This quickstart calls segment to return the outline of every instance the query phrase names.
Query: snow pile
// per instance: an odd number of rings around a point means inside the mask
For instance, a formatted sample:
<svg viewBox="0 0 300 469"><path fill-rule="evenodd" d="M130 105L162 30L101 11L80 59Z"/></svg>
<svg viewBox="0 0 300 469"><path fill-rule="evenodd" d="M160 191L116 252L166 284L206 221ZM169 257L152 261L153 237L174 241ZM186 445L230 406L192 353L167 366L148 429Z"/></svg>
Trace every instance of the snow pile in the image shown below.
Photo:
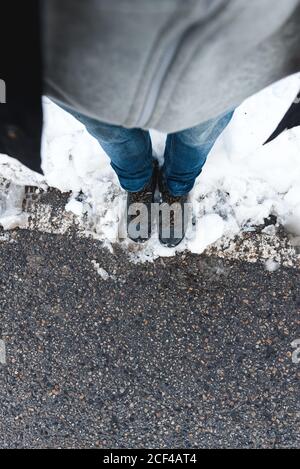
<svg viewBox="0 0 300 469"><path fill-rule="evenodd" d="M211 244L223 237L230 238L244 230L250 230L253 226L262 224L272 213L299 241L300 237L300 128L286 132L268 146L262 146L277 125L300 89L300 75L296 74L274 85L247 100L237 110L231 123L215 145L202 174L198 180L191 197L196 224L190 228L185 241L176 249L181 251L187 249L195 253L201 253ZM110 166L108 158L98 144L76 120L45 98L45 117L46 125L43 144L43 166L45 178L34 174L6 156L0 156L0 174L16 184L23 185L52 186L64 192L73 192L65 209L78 216L87 231L108 244L119 241L120 228L125 201L125 194L119 187L117 179ZM174 255L175 251L163 248L155 235L145 246L133 246L128 240L122 241L123 246L140 259ZM152 132L155 153L160 159L163 153L165 136L157 132Z"/></svg>

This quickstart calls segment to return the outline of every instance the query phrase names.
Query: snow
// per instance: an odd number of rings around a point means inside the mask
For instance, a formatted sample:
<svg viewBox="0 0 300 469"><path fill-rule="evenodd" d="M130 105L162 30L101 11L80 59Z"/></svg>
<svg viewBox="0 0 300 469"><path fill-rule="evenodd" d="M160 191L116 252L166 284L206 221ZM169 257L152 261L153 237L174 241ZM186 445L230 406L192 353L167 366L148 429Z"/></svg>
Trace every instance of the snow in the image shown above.
<svg viewBox="0 0 300 469"><path fill-rule="evenodd" d="M70 212L79 217L83 214L83 205L81 202L74 199L71 199L67 204L64 209L68 212Z"/></svg>
<svg viewBox="0 0 300 469"><path fill-rule="evenodd" d="M224 221L222 217L217 214L212 213L205 215L198 220L198 228L193 238L189 242L189 246L190 250L194 253L202 253L206 247L214 243L221 238L224 232Z"/></svg>
<svg viewBox="0 0 300 469"><path fill-rule="evenodd" d="M2 365L6 365L6 346L4 341L2 340L0 340L0 364Z"/></svg>
<svg viewBox="0 0 300 469"><path fill-rule="evenodd" d="M280 264L277 262L271 259L265 263L266 270L271 273L273 273L280 269Z"/></svg>
<svg viewBox="0 0 300 469"><path fill-rule="evenodd" d="M12 183L7 187L0 182L0 223L4 230L9 230L13 229L17 227L25 228L27 226L28 218L27 213L22 210L22 206L24 198L25 192L23 187L19 185Z"/></svg>
<svg viewBox="0 0 300 469"><path fill-rule="evenodd" d="M146 246L134 245L126 239L122 239L123 216L126 198L109 163L109 159L99 145L74 118L45 98L44 102L45 116L45 129L43 141L43 168L45 177L35 174L7 156L0 155L0 175L14 183L12 193L16 199L3 202L3 192L0 187L0 223L7 229L19 223L23 226L26 222L21 209L21 194L25 185L37 186L43 189L48 186L54 187L63 192L72 192L65 209L77 217L86 232L103 241L107 247L118 241L130 254L133 260L146 260L161 256L172 256L178 251L188 250L194 253L202 253L209 246L221 239L230 239L244 231L250 231L253 226L262 225L271 214L294 236L294 243L298 244L300 237L300 127L286 132L267 146L262 145L274 130L300 89L300 75L296 74L273 85L247 100L236 110L233 120L219 139L209 157L203 172L199 178L191 195L195 224L189 228L186 239L178 248L170 250L159 245L156 232ZM152 135L155 154L161 161L164 147L165 136L153 130ZM266 234L274 236L274 228L268 228Z"/></svg>
<svg viewBox="0 0 300 469"><path fill-rule="evenodd" d="M94 260L91 261L91 262L99 276L105 281L109 280L110 279L115 280L115 276L114 275L110 275L104 268L102 268L98 262Z"/></svg>

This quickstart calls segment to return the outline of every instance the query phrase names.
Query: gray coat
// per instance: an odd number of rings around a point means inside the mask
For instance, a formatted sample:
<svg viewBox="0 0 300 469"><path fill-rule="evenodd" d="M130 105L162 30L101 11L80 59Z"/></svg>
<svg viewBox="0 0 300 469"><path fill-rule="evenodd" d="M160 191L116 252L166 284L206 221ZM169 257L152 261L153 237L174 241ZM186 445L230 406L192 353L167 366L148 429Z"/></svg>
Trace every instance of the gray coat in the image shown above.
<svg viewBox="0 0 300 469"><path fill-rule="evenodd" d="M300 0L48 0L44 7L44 28L45 94L85 114L105 122L130 127L152 128L166 132L173 132L194 126L237 106L246 98L271 83L300 70Z"/></svg>

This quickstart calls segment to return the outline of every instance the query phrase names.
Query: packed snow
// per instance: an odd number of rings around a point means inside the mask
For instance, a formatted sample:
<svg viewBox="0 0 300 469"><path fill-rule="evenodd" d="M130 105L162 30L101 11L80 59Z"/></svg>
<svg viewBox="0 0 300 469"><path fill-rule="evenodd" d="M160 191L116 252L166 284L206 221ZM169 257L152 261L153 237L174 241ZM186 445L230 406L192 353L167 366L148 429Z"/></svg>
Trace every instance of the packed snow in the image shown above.
<svg viewBox="0 0 300 469"><path fill-rule="evenodd" d="M159 256L172 256L177 251L189 250L194 253L202 253L209 246L221 239L228 239L261 224L271 215L275 215L280 223L294 236L295 243L300 241L300 127L287 131L273 142L265 146L263 144L276 127L300 89L300 75L297 74L279 82L247 100L236 110L233 120L219 139L209 157L203 172L199 178L191 195L195 223L189 228L186 239L177 249L168 249L161 246L155 233L150 241L143 246L134 246L126 239L120 239L126 196L120 187L106 155L99 145L73 117L45 98L44 102L45 116L45 128L42 149L44 177L35 174L7 156L0 155L0 176L13 182L14 192L11 202L5 200L0 186L0 223L6 228L14 227L19 221L22 226L26 225L26 215L22 214L20 194L24 185L34 185L43 189L50 186L71 194L65 209L78 218L86 231L109 246L117 241L133 255L142 259L152 259ZM153 130L152 135L155 155L161 160L166 136ZM270 264L265 267L272 270L274 266ZM273 229L268 227L270 236Z"/></svg>

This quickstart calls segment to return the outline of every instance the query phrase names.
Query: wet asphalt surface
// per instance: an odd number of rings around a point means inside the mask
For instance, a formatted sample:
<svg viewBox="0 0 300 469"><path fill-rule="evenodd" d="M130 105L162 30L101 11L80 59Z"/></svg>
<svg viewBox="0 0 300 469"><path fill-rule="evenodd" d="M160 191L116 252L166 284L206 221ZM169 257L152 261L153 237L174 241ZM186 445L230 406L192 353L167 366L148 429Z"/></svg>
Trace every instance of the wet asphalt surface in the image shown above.
<svg viewBox="0 0 300 469"><path fill-rule="evenodd" d="M118 250L111 254L95 241L68 236L44 234L24 230L15 232L13 242L0 242L0 338L6 345L6 364L0 364L0 448L300 448L300 366L293 363L291 342L300 337L300 272L292 269L281 269L271 275L260 265L226 261L217 258L187 254L142 265L131 265L122 251ZM92 264L93 259L112 276L104 281Z"/></svg>

